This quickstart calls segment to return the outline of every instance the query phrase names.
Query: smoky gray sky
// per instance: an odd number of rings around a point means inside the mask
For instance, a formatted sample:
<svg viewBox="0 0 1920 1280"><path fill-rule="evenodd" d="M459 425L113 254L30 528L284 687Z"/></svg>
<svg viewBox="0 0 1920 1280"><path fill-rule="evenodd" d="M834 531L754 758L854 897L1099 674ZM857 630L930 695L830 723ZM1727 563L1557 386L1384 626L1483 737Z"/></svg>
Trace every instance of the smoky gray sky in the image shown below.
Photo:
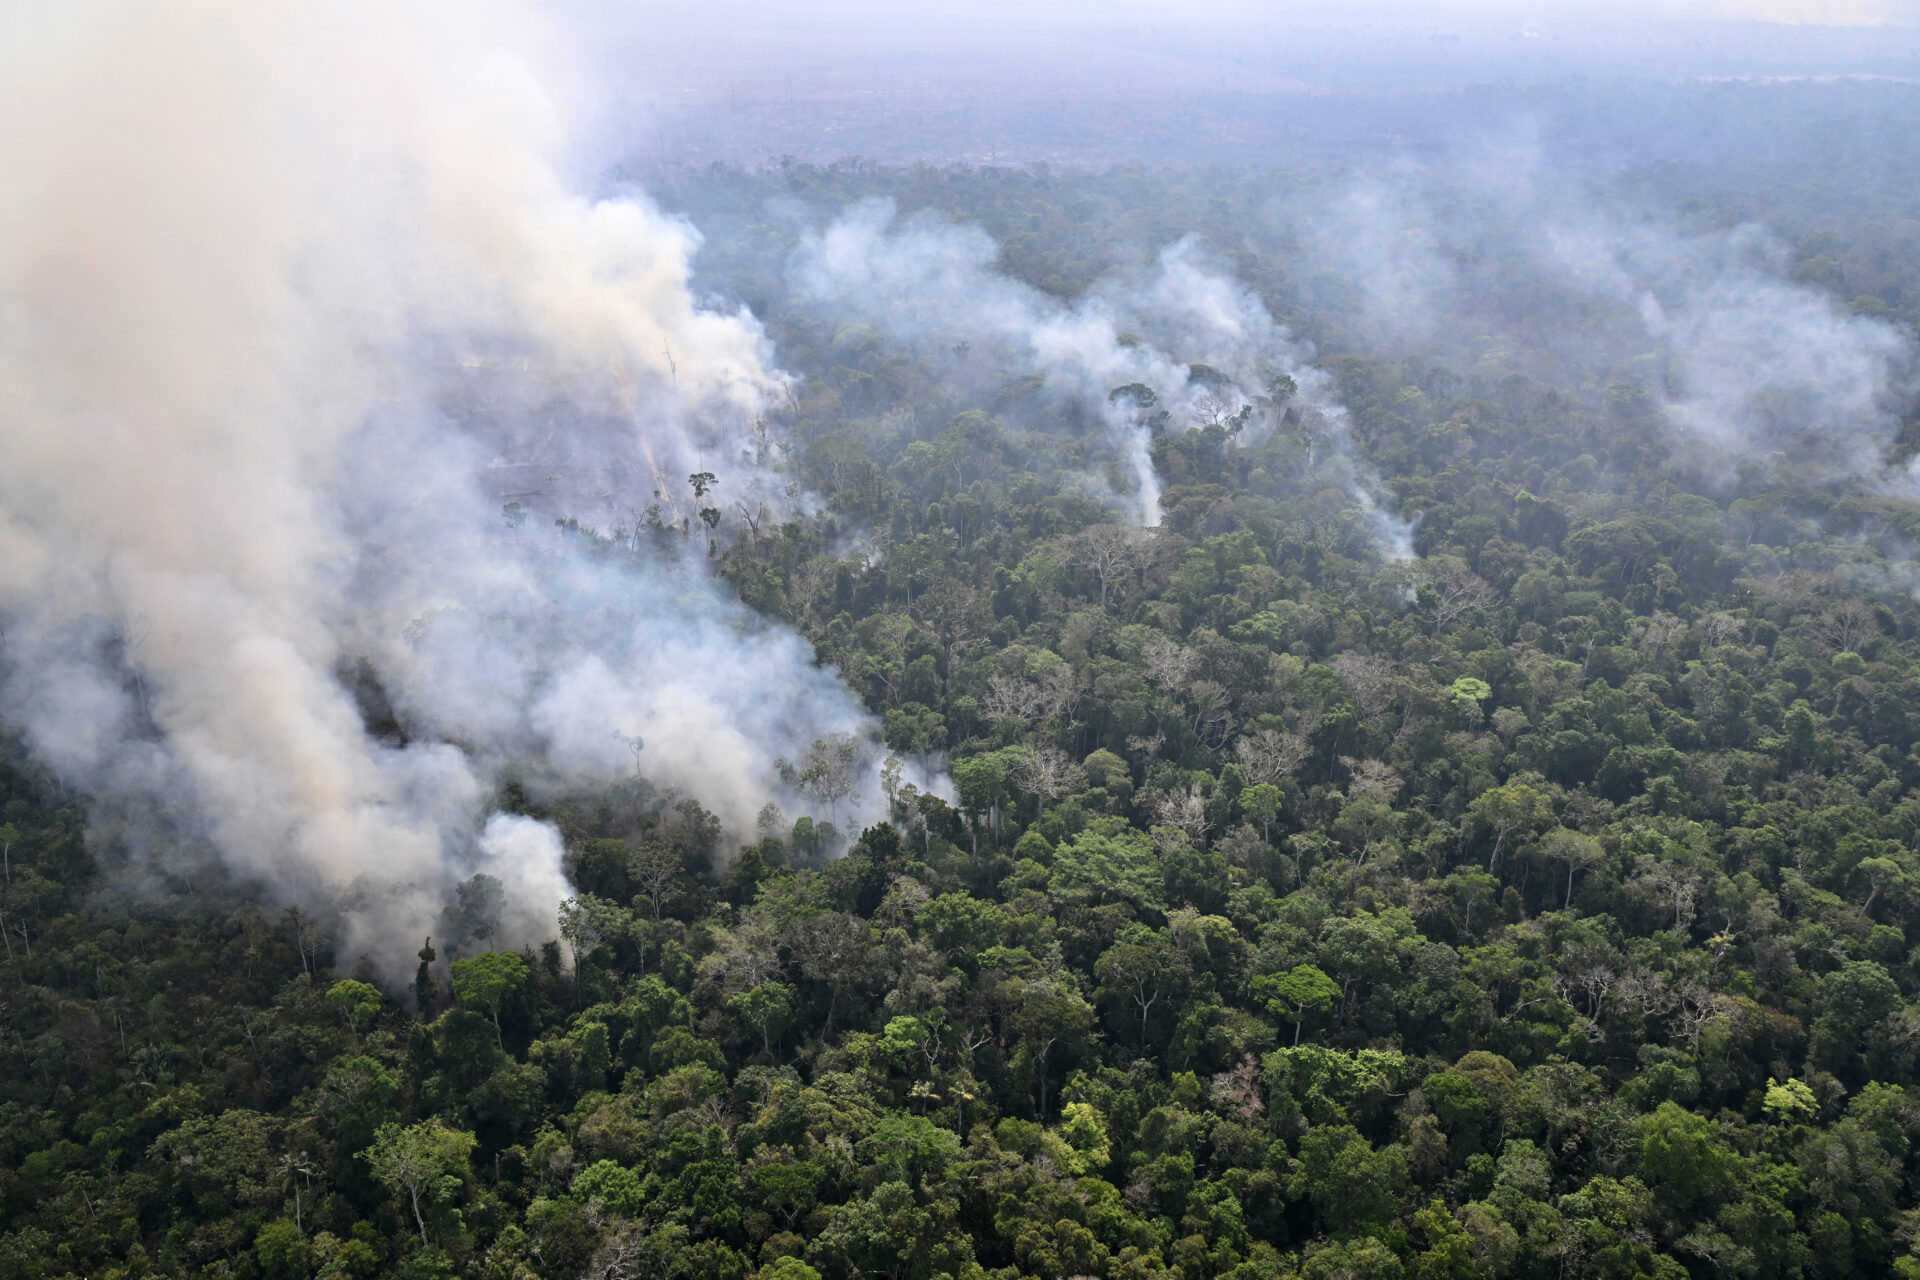
<svg viewBox="0 0 1920 1280"><path fill-rule="evenodd" d="M1284 130L1333 155L1347 147L1346 126L1311 99L1382 101L1480 86L1872 80L1920 84L1920 0L1704 0L1616 5L1570 0L1529 3L1247 3L1242 0L1013 3L890 5L865 1L796 7L741 0L637 7L612 1L569 11L595 61L609 139L594 148L644 177L716 161L757 165L783 155L814 162L858 157L890 163L1298 163L1300 148L1273 145ZM1425 108L1412 117L1367 126L1374 136L1421 131ZM1671 123L1677 137L1695 123L1684 107Z"/></svg>
<svg viewBox="0 0 1920 1280"><path fill-rule="evenodd" d="M743 0L701 5L680 0L646 8L649 24L719 25L744 19L787 27L835 27L868 32L994 25L1003 27L1094 26L1118 22L1167 21L1203 26L1251 27L1281 23L1352 29L1391 30L1561 29L1590 31L1698 21L1748 21L1809 26L1882 26L1914 23L1920 8L1911 0L1642 0L1638 3L1602 3L1597 0L1535 0L1525 3L1448 0L1414 3L1404 0L1358 0L1354 3L1262 3L1251 0L1102 0L1057 0L1043 4L1020 4L1010 0L986 0L982 3L885 4L867 0L809 5L802 9ZM601 12L617 15L630 7L609 3Z"/></svg>
<svg viewBox="0 0 1920 1280"><path fill-rule="evenodd" d="M1664 71L1671 74L1724 74L1743 63L1768 74L1833 74L1840 64L1912 57L1920 21L1920 0L1675 0L1663 3L1602 4L1587 0L1546 0L1534 3L1408 3L1403 0L1361 0L1357 3L1248 3L1241 0L1012 3L891 5L862 0L796 8L743 0L713 4L674 3L649 8L642 23L630 7L613 3L592 11L608 33L603 46L615 60L638 62L679 90L712 88L723 64L737 72L802 77L817 64L883 61L890 72L911 75L963 60L1059 61L1064 71L1117 80L1155 71L1152 59L1193 59L1188 87L1198 92L1232 81L1232 65L1259 61L1274 73L1307 85L1361 66L1397 66L1394 52L1410 40L1424 46L1438 70L1462 55L1504 54L1501 70L1513 75L1574 65L1593 73ZM738 77L721 76L739 93Z"/></svg>

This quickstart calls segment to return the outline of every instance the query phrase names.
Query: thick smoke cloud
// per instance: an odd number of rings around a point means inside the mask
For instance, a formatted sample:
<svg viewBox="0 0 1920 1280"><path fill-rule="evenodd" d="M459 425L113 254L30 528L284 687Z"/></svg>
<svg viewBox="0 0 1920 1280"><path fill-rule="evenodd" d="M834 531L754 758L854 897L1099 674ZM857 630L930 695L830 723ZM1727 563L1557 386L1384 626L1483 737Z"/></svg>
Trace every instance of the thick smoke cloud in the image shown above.
<svg viewBox="0 0 1920 1280"><path fill-rule="evenodd" d="M1345 446L1344 415L1326 373L1310 364L1311 352L1274 319L1256 295L1213 264L1197 241L1186 237L1163 248L1147 269L1111 276L1075 303L1064 303L993 268L1000 250L986 232L921 215L901 221L891 200L873 199L854 205L820 231L806 234L788 269L792 287L802 303L874 326L919 350L976 349L1008 376L1039 375L1054 395L1075 405L1080 419L1098 422L1128 466L1134 488L1116 497L1142 525L1158 524L1160 487L1151 460L1152 407L1114 390L1132 384L1150 389L1162 421L1178 429L1206 421L1226 421L1262 401L1274 379L1285 375L1296 385L1296 411L1314 415L1333 448L1328 456L1371 517L1384 555L1406 559L1412 546L1409 530L1375 505L1368 481ZM1250 412L1238 420L1250 435L1271 429L1276 415Z"/></svg>
<svg viewBox="0 0 1920 1280"><path fill-rule="evenodd" d="M148 834L161 822L287 899L350 903L341 950L399 971L456 880L487 871L510 889L506 942L548 938L565 884L553 828L488 810L504 771L553 789L632 777L638 760L651 781L699 796L739 831L779 788L773 760L826 733L864 730L864 712L796 636L770 629L712 586L697 537L645 569L630 556L586 555L553 521L559 513L610 524L649 505L669 528L693 516L685 476L713 469L735 499L771 482L738 459L752 420L782 387L755 321L701 308L687 287L697 234L640 198L590 199L568 177L580 106L550 88L574 83L549 34L513 11L464 5L200 3L12 7L0 23L0 151L10 158L0 209L0 617L4 617L4 713L50 766Z"/></svg>

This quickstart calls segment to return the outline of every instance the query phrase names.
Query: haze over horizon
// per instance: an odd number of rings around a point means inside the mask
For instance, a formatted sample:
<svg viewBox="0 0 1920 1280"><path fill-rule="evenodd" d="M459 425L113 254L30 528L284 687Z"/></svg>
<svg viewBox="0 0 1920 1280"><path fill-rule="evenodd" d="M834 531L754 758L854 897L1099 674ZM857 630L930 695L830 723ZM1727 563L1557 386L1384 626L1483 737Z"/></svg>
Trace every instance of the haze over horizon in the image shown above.
<svg viewBox="0 0 1920 1280"><path fill-rule="evenodd" d="M1691 85L1856 80L1920 83L1920 4L1866 0L1858 4L1754 3L1618 6L1592 4L1304 5L933 6L911 10L848 3L795 13L749 4L663 7L643 30L602 9L592 44L610 96L604 124L623 160L640 166L767 163L783 155L815 163L858 158L889 163L1320 163L1315 153L1405 136L1412 144L1457 113L1468 119L1504 94L1508 117L1527 114L1529 93L1547 86L1582 86L1602 100L1621 84Z"/></svg>
<svg viewBox="0 0 1920 1280"><path fill-rule="evenodd" d="M0 1280L1920 1280L1920 0L1267 4L606 0L0 0Z"/></svg>

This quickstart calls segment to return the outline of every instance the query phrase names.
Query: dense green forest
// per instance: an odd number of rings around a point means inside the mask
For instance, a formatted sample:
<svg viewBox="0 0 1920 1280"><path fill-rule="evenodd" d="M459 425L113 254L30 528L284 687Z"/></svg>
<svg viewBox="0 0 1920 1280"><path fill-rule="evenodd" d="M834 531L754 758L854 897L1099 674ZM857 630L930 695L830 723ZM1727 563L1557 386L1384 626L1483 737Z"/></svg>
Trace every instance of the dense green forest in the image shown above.
<svg viewBox="0 0 1920 1280"><path fill-rule="evenodd" d="M843 833L857 784L838 743L794 744L794 775L821 801L810 814L763 813L758 844L741 848L697 802L636 782L606 794L538 798L510 782L500 804L559 824L577 890L545 947L496 951L488 883L465 884L405 991L330 946L330 922L233 885L160 873L90 829L83 804L13 747L5 758L0 1006L0 1280L69 1276L730 1278L1654 1277L1920 1275L1920 617L1907 586L1920 509L1879 485L1804 468L1793 456L1712 468L1682 445L1605 323L1501 258L1497 228L1459 269L1454 312L1412 348L1372 323L1364 289L1315 261L1286 214L1332 180L1271 174L890 169L854 166L697 174L669 193L707 232L706 287L752 306L797 382L759 460L820 501L804 520L730 506L727 464L702 477L715 569L754 608L803 632L872 707L892 758L950 767L952 803L881 775L890 820ZM1084 482L1112 461L1021 382L956 385L950 360L789 299L779 272L802 229L872 194L983 226L1001 246L1000 269L1053 297L1074 298L1141 247L1197 233L1316 355L1348 417L1340 450L1287 417L1284 388L1249 408L1275 423L1159 421L1151 445L1164 522L1135 529ZM1704 229L1764 216L1789 248L1785 272L1851 313L1911 321L1920 302L1920 206L1893 196L1654 169L1618 178L1614 194ZM567 526L577 555L654 558L698 538L657 519L637 530ZM1350 472L1357 459L1385 510L1414 524L1417 561L1383 558Z"/></svg>

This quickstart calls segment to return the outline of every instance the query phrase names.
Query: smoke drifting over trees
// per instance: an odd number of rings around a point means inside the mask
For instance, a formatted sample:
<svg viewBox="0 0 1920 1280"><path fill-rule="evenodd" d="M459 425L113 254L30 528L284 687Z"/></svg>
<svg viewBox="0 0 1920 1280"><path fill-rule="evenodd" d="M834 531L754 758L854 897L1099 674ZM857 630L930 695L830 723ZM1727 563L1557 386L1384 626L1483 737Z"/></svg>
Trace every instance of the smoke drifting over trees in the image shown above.
<svg viewBox="0 0 1920 1280"><path fill-rule="evenodd" d="M351 950L379 954L398 972L451 880L482 870L506 882L516 939L546 938L563 886L558 837L526 826L482 835L496 784L509 772L552 789L631 776L636 759L617 736L643 738L649 779L703 798L741 830L779 785L773 761L789 743L862 726L866 715L795 636L759 622L710 583L696 548L615 562L573 545L554 517L676 524L695 515L681 476L717 465L730 498L786 500L738 456L784 383L751 316L701 307L687 287L698 234L638 196L579 195L569 176L576 108L539 26L503 8L202 4L184 10L102 5L8 14L0 108L11 179L0 203L0 405L8 440L0 493L7 714L49 766L118 815L163 863L207 841L234 870L290 898L350 894ZM368 695L391 723L369 727Z"/></svg>
<svg viewBox="0 0 1920 1280"><path fill-rule="evenodd" d="M1365 321L1379 341L1408 354L1455 361L1500 359L1543 380L1586 379L1609 397L1637 397L1658 408L1697 466L1726 476L1783 461L1837 479L1875 479L1905 488L1886 468L1915 384L1911 334L1872 307L1863 311L1794 273L1789 246L1762 225L1694 226L1658 204L1605 191L1595 179L1547 160L1536 143L1498 148L1482 141L1453 165L1413 166L1356 181L1309 222L1316 256L1347 273L1363 290ZM1495 297L1522 280L1533 297L1526 312L1501 314ZM1478 313L1487 330L1462 334L1460 313Z"/></svg>
<svg viewBox="0 0 1920 1280"><path fill-rule="evenodd" d="M702 304L691 281L700 232L631 191L589 196L576 143L591 132L596 94L562 39L513 8L305 11L207 4L200 24L114 6L11 18L5 112L17 179L0 208L0 287L11 337L0 378L12 454L0 486L9 714L50 767L92 792L129 843L175 859L205 841L241 874L353 904L354 946L405 960L402 940L454 880L481 870L503 878L532 938L564 889L558 838L521 827L512 842L482 837L495 785L508 775L553 792L631 775L702 797L738 832L782 785L776 760L829 733L864 732L870 717L794 634L760 621L709 580L697 552L615 556L560 515L640 539L740 511L756 524L804 503L763 465L779 454L766 423L796 404L759 322L744 307ZM1757 229L1681 235L1548 200L1524 157L1484 152L1467 171L1498 198L1470 198L1418 166L1279 207L1273 222L1361 283L1369 326L1405 350L1497 361L1435 330L1475 285L1470 264L1505 226L1500 259L1549 281L1565 309L1602 316L1565 340L1530 332L1527 352L1607 380L1607 394L1644 396L1736 470L1778 451L1813 453L1836 475L1880 474L1912 351L1898 330L1783 277L1779 246ZM1142 248L1140 261L1063 300L1007 275L981 229L870 197L796 228L778 308L885 335L961 391L1033 380L1010 414L1041 434L1107 442L1085 460L1087 490L1143 526L1162 518L1155 435L1212 426L1242 445L1283 429L1305 440L1317 474L1363 513L1378 555L1411 558L1418 505L1395 502L1350 442L1334 381L1228 264L1190 235ZM713 467L724 489L717 508L678 478Z"/></svg>
<svg viewBox="0 0 1920 1280"><path fill-rule="evenodd" d="M918 353L951 352L950 380L961 385L985 372L997 381L1036 375L1055 403L1045 407L1058 430L1079 433L1097 422L1125 461L1130 491L1116 496L1142 525L1159 523L1161 487L1152 464L1151 443L1157 428L1223 424L1252 442L1277 429L1288 411L1313 414L1331 443L1344 440L1328 377L1258 300L1188 237L1166 245L1142 271L1112 277L1068 304L993 269L999 247L976 227L956 227L925 216L898 227L892 202L877 198L854 205L821 231L804 234L789 270L799 304L871 324ZM1408 555L1408 532L1383 520L1382 538L1391 554Z"/></svg>
<svg viewBox="0 0 1920 1280"><path fill-rule="evenodd" d="M104 2L0 9L0 1280L670 1280L1219 1280L1920 1276L1920 130L1920 35L1515 9L1361 2L1327 23L1275 5L866 6L337 4ZM1814 0L1685 0L1794 17ZM1914 0L1835 0L1822 11L1906 12Z"/></svg>

